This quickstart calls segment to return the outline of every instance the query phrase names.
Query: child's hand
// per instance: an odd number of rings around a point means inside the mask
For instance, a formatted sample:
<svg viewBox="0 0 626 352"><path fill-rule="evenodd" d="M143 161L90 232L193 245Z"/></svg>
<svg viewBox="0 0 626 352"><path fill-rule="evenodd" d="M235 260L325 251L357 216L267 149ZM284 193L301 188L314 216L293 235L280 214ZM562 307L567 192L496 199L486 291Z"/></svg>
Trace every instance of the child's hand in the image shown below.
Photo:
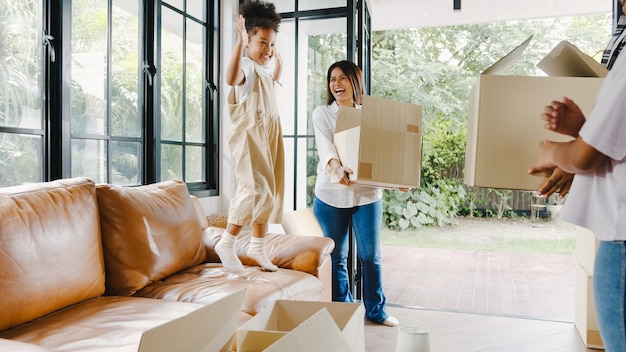
<svg viewBox="0 0 626 352"><path fill-rule="evenodd" d="M280 82L280 78L282 73L282 69L283 63L282 58L279 51L277 50L275 46L271 49L273 50L272 57L275 61L275 67L273 75L274 79L278 82Z"/></svg>
<svg viewBox="0 0 626 352"><path fill-rule="evenodd" d="M546 122L545 127L548 129L558 133L568 135L576 138L586 119L579 106L575 102L565 96L563 101L554 101L545 107L541 117Z"/></svg>
<svg viewBox="0 0 626 352"><path fill-rule="evenodd" d="M273 49L273 55L272 55L275 61L275 68L278 70L282 68L283 63L282 58L280 53L275 46Z"/></svg>
<svg viewBox="0 0 626 352"><path fill-rule="evenodd" d="M249 39L245 24L245 19L242 15L238 15L236 19L236 25L237 29L238 39L244 47L248 44L249 40Z"/></svg>

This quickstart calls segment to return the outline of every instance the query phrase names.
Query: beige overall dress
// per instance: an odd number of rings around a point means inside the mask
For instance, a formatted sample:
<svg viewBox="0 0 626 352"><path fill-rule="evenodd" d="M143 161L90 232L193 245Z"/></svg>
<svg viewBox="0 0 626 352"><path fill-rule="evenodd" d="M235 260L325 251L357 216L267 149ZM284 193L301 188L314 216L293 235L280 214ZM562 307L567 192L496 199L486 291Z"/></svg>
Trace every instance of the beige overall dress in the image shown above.
<svg viewBox="0 0 626 352"><path fill-rule="evenodd" d="M275 93L274 80L255 67L257 78L251 93L239 103L235 103L235 90L232 86L228 99L230 116L232 123L227 140L235 165L235 174L237 187L236 192L230 203L228 214L229 223L241 226L245 226L254 223L281 223L284 188L284 154L282 132Z"/></svg>

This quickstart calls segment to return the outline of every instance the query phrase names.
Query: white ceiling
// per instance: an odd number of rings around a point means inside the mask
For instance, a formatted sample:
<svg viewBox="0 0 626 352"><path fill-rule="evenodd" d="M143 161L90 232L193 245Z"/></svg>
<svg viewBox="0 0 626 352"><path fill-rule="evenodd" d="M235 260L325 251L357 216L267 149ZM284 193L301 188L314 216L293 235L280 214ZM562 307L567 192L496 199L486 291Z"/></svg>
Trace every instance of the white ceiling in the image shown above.
<svg viewBox="0 0 626 352"><path fill-rule="evenodd" d="M453 0L369 0L372 18L372 31L406 28L430 27L504 21L509 20L529 19L612 12L613 0L465 0L461 0L461 11L453 11Z"/></svg>

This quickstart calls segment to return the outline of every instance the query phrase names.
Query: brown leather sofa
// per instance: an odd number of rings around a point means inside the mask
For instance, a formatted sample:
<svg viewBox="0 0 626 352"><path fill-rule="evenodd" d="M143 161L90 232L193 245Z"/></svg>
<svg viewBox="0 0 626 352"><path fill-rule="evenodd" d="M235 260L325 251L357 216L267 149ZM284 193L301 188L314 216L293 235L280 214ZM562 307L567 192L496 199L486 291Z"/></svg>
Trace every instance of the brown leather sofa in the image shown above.
<svg viewBox="0 0 626 352"><path fill-rule="evenodd" d="M268 255L279 268L278 272L264 272L250 259L245 256L250 237L249 233L240 234L236 248L246 268L245 273L239 276L226 275L213 248L224 230L209 226L197 200L190 196L184 182L170 181L134 188L95 184L88 178L69 179L0 189L0 351L90 351L95 350L136 351L143 331L181 316L244 288L246 293L239 322L243 322L276 299L328 300L330 289L330 254L334 245L330 239L292 235L268 234L266 245Z"/></svg>

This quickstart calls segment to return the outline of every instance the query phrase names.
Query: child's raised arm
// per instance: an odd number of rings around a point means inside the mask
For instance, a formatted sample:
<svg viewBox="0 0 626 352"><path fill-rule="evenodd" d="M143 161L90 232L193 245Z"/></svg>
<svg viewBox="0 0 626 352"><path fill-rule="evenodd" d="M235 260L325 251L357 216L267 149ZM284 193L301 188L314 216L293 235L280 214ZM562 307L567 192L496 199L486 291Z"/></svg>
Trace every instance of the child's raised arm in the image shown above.
<svg viewBox="0 0 626 352"><path fill-rule="evenodd" d="M236 20L237 34L237 41L234 46L233 53L226 71L226 83L231 86L243 84L245 79L244 74L240 66L243 55L244 49L248 43L249 38L246 30L244 17L239 14Z"/></svg>

